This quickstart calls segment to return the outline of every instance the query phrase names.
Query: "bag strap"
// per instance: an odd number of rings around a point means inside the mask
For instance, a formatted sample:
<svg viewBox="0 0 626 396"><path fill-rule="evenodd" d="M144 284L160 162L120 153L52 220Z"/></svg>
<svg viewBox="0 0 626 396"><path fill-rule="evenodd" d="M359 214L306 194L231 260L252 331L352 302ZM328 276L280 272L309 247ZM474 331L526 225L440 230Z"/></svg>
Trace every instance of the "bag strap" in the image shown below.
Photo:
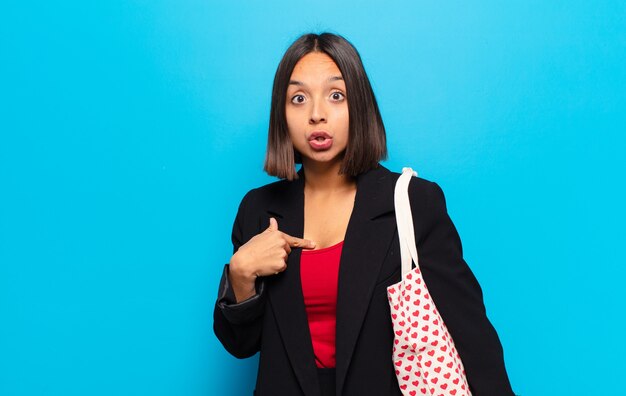
<svg viewBox="0 0 626 396"><path fill-rule="evenodd" d="M412 269L412 262L414 262L416 267L419 267L413 224L413 221L408 191L408 187L412 176L417 176L417 172L413 171L410 167L404 167L400 176L395 185L394 200L395 211L401 254L401 266L402 280Z"/></svg>

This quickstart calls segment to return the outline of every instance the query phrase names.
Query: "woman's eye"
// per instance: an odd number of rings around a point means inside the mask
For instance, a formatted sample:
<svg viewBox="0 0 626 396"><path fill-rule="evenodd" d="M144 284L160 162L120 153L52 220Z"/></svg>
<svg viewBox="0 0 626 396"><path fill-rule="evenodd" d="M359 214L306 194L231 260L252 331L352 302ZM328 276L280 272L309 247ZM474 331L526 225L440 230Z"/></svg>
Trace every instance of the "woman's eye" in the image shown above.
<svg viewBox="0 0 626 396"><path fill-rule="evenodd" d="M336 101L339 101L345 98L345 95L343 93L339 92L334 92L331 94L331 98Z"/></svg>
<svg viewBox="0 0 626 396"><path fill-rule="evenodd" d="M291 102L295 104L300 104L304 102L305 100L304 96L302 95L294 95L296 96L292 97Z"/></svg>

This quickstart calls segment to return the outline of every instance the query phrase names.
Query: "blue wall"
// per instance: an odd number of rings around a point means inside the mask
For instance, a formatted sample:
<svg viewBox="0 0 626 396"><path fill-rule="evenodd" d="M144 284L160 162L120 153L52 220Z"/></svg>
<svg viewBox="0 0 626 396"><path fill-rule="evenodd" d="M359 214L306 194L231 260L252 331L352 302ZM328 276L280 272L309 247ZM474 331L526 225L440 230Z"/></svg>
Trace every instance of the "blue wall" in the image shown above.
<svg viewBox="0 0 626 396"><path fill-rule="evenodd" d="M395 171L408 164L444 188L450 213L463 239L465 256L483 286L488 313L500 334L513 387L522 395L601 395L622 393L625 349L626 265L620 250L625 246L626 62L626 4L622 1L525 1L460 2L381 2L275 1L271 7L261 2L202 1L3 2L0 13L0 394L9 396L42 395L250 395L254 383L256 358L240 362L226 353L212 333L212 309L222 266L231 257L230 232L238 202L247 190L273 180L262 172L272 77L283 51L301 32L330 30L347 36L360 51L375 90L388 131L390 159L384 164Z"/></svg>

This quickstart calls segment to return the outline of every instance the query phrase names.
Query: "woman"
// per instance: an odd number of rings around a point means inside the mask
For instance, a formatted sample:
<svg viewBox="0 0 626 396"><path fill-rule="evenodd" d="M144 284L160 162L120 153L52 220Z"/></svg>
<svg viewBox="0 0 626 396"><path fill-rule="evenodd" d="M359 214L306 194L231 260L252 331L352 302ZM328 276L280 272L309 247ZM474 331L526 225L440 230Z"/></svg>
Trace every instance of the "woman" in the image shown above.
<svg viewBox="0 0 626 396"><path fill-rule="evenodd" d="M401 395L391 358L393 334L386 288L400 280L400 255L394 214L393 189L399 174L391 172L378 163L387 156L385 131L373 92L357 50L341 36L325 33L303 35L290 46L280 63L274 80L265 171L283 180L249 191L242 200L232 230L234 253L224 270L214 313L214 330L224 347L237 358L249 357L261 351L255 395ZM512 395L503 360L502 348L496 333L486 316L480 287L462 257L461 242L446 210L444 195L437 184L414 176L409 187L415 233L423 276L461 356L473 395ZM297 173L294 167L296 163L303 164Z"/></svg>

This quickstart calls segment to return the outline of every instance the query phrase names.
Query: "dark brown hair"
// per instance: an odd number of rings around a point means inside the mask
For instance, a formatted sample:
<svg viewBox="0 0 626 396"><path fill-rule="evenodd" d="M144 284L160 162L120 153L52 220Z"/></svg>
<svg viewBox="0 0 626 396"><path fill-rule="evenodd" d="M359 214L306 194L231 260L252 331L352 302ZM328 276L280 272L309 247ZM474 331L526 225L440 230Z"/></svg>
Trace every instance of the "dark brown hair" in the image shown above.
<svg viewBox="0 0 626 396"><path fill-rule="evenodd" d="M303 57L312 52L321 52L327 54L335 63L341 72L346 86L346 96L348 100L349 126L348 143L339 173L355 176L376 167L379 161L387 158L386 137L385 130L377 103L369 80L365 71L359 54L354 46L341 36L329 33L302 35L288 48L278 66L273 83L268 139L264 169L269 174L284 179L292 180L298 178L295 168L295 163L301 163L300 155L294 148L290 139L285 115L286 94L290 78L296 63Z"/></svg>

